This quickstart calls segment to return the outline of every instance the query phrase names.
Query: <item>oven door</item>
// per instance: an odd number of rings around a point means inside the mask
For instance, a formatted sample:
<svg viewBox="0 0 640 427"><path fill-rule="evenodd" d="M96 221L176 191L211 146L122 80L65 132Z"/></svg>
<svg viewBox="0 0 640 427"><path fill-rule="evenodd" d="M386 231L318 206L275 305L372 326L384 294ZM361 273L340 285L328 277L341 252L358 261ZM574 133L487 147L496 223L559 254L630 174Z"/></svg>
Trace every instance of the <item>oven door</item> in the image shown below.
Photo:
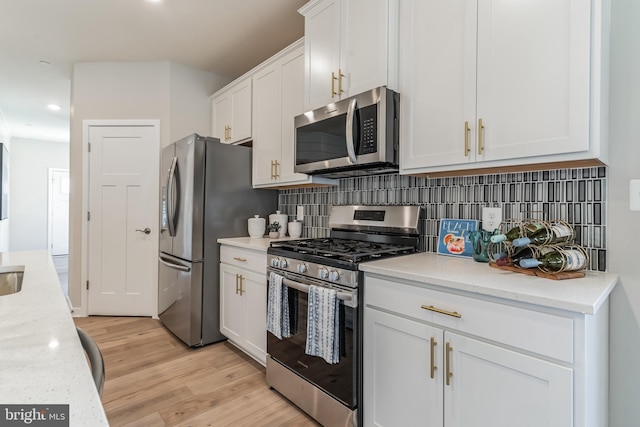
<svg viewBox="0 0 640 427"><path fill-rule="evenodd" d="M357 344L359 337L359 326L357 292L355 289L343 288L339 289L339 304L340 326L339 332L340 352L339 364L329 364L322 357L310 356L305 353L307 332L308 294L309 285L323 286L321 282L292 273L281 271L268 267L268 273L272 271L285 277L284 283L288 288L289 295L291 336L280 340L271 333L267 332L267 352L271 358L293 371L350 408L355 410L357 402L356 391L358 370L359 348Z"/></svg>

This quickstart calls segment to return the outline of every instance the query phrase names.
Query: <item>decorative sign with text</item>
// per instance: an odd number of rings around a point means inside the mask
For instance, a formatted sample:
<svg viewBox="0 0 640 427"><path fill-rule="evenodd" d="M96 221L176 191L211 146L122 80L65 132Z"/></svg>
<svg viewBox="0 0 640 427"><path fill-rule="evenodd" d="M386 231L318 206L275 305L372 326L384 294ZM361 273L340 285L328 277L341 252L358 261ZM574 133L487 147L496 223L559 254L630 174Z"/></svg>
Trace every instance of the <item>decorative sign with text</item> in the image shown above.
<svg viewBox="0 0 640 427"><path fill-rule="evenodd" d="M476 230L478 226L478 220L451 219L445 218L440 219L440 227L439 231L437 253L444 255L468 257L472 257L472 247L469 237L470 233Z"/></svg>

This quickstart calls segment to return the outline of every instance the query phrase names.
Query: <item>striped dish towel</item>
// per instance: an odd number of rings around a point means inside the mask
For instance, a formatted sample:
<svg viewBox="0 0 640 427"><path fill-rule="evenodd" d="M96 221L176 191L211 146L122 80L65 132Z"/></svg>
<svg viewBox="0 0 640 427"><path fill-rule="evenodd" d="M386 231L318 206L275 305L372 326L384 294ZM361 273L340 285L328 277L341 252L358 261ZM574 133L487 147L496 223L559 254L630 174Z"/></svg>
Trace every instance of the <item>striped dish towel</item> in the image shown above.
<svg viewBox="0 0 640 427"><path fill-rule="evenodd" d="M308 301L307 336L306 345L306 354L321 357L328 363L333 364L339 363L340 352L339 351L339 330L340 326L337 293L335 289L313 286L309 286Z"/></svg>
<svg viewBox="0 0 640 427"><path fill-rule="evenodd" d="M283 283L283 277L271 271L269 276L269 280L267 308L267 330L279 339L286 338L291 336L290 327L289 304L288 297L288 288Z"/></svg>

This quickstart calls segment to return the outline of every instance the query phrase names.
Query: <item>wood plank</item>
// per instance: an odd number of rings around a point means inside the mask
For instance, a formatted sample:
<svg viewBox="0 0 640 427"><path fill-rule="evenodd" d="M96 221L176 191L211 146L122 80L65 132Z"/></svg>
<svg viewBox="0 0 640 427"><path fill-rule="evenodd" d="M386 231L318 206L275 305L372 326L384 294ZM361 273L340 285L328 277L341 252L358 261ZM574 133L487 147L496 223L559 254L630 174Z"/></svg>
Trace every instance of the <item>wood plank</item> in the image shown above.
<svg viewBox="0 0 640 427"><path fill-rule="evenodd" d="M106 380L102 401L111 427L228 426L277 426L316 427L320 425L266 385L264 367L226 341L199 348L189 348L164 328L157 319L146 318L93 316L86 318L74 318L76 325L83 328L95 339L103 354L105 362Z"/></svg>

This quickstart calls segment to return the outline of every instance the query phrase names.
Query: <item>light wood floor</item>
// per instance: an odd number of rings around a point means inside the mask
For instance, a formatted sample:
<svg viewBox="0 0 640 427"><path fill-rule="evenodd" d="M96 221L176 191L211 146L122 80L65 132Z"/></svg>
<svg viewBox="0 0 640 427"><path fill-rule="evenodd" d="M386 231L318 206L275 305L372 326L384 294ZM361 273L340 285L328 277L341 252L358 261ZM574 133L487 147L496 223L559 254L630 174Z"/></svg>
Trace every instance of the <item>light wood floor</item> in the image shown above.
<svg viewBox="0 0 640 427"><path fill-rule="evenodd" d="M158 320L147 318L123 317L74 318L75 323L92 335L102 352L105 363L106 379L102 400L111 427L214 426L285 426L289 427L318 426L314 421L267 386L263 367L227 342L218 343L195 349L187 347L163 327Z"/></svg>

